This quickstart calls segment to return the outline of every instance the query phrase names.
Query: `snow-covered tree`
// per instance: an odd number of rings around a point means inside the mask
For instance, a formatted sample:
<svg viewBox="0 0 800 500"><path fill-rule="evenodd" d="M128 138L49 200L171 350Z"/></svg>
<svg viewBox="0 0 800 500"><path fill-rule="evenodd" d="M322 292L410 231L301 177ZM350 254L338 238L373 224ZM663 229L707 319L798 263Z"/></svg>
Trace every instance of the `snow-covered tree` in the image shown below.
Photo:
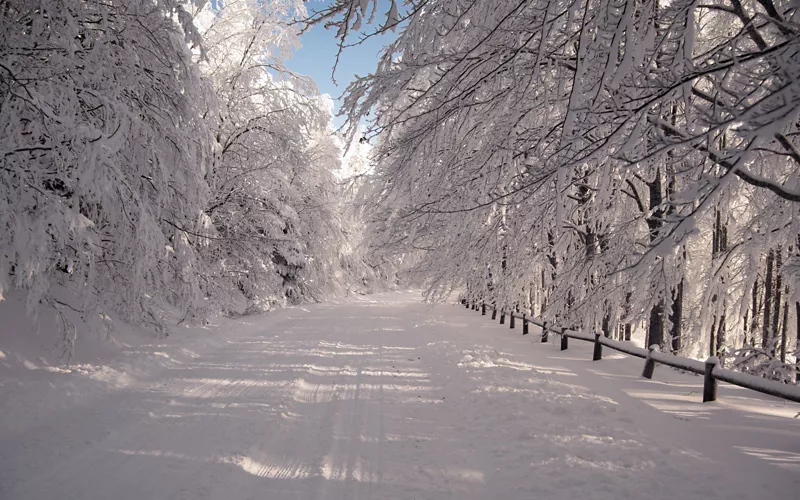
<svg viewBox="0 0 800 500"><path fill-rule="evenodd" d="M195 276L196 259L186 233L198 227L209 194L204 178L211 166L210 133L200 116L209 90L193 63L186 44L198 36L181 4L169 1L125 0L112 3L88 0L62 0L51 2L10 0L0 7L0 295L11 288L27 290L29 311L35 312L43 301L89 314L112 309L131 321L161 325L153 305L166 302L189 308L201 298ZM54 300L50 290L60 284L74 292L70 303Z"/></svg>
<svg viewBox="0 0 800 500"><path fill-rule="evenodd" d="M341 153L333 142L330 110L311 83L286 71L281 61L297 46L298 29L286 21L305 12L301 2L292 0L265 3L251 0L233 0L215 8L207 4L196 16L202 29L204 51L201 66L211 81L220 102L218 114L207 116L217 143L213 174L208 178L213 193L205 211L210 236L200 245L208 266L208 273L203 278L221 299L225 309L231 309L238 295L248 300L248 307L261 308L286 301L319 300L337 289L334 280L343 243L343 236L336 198L337 188L332 172L339 167Z"/></svg>
<svg viewBox="0 0 800 500"><path fill-rule="evenodd" d="M353 135L362 120L370 120L366 137L378 136L376 178L376 243L383 252L419 252L418 273L429 276L430 295L436 298L459 286L504 308L523 308L566 326L580 326L625 338L637 321L646 320L646 342L700 356L743 346L771 365L778 357L791 361L797 334L790 323L799 286L796 273L798 180L797 55L798 27L791 2L719 0L704 4L688 1L550 1L430 0L392 3L392 22L377 24L373 32L400 26L399 38L386 49L374 73L351 83L345 103ZM378 3L341 0L310 20L335 26L343 46L367 36L359 22L378 8Z"/></svg>
<svg viewBox="0 0 800 500"><path fill-rule="evenodd" d="M332 131L330 102L320 97L310 81L287 72L281 63L298 43L298 28L289 21L306 13L301 0L200 2L191 5L171 0L61 0L54 2L13 0L0 6L0 298L12 289L24 289L32 315L45 303L78 315L83 322L109 314L165 332L167 316L162 312L179 310L182 320L200 320L218 312L240 312L290 302L320 299L343 290L338 281L354 258L347 246L340 187L333 173L340 167L341 152ZM66 324L66 344L74 343L75 329Z"/></svg>

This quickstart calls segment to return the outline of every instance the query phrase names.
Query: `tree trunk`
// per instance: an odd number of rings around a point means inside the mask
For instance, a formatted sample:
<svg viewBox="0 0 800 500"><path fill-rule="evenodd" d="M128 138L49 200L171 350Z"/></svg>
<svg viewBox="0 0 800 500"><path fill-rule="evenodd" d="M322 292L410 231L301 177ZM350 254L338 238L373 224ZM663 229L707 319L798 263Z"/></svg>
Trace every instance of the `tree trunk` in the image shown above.
<svg viewBox="0 0 800 500"><path fill-rule="evenodd" d="M750 311L749 309L744 312L746 313L745 314L743 320L743 331L744 335L742 343L742 347L746 346L748 344L749 324L749 317Z"/></svg>
<svg viewBox="0 0 800 500"><path fill-rule="evenodd" d="M773 310L773 315L771 323L770 335L773 340L772 355L775 356L777 348L777 342L779 330L779 326L782 298L782 277L781 273L782 261L782 254L780 246L779 246L776 251L774 270L775 280L775 292Z"/></svg>
<svg viewBox="0 0 800 500"><path fill-rule="evenodd" d="M662 191L662 178L660 168L657 168L655 177L653 181L648 183L649 193L649 205L651 212L651 216L647 218L647 223L649 231L651 245L655 245L658 240L660 230L663 224L663 211L662 204L663 200ZM662 346L664 334L664 300L660 299L652 308L650 312L650 317L645 348L654 345Z"/></svg>
<svg viewBox="0 0 800 500"><path fill-rule="evenodd" d="M610 315L607 304L605 307L605 311L602 322L602 329L604 337L609 338L611 337L611 325L610 327L611 321Z"/></svg>
<svg viewBox="0 0 800 500"><path fill-rule="evenodd" d="M787 335L788 311L788 303L784 301L783 308L783 319L781 331L781 345L780 356L781 362L786 363ZM786 292L787 296L789 292L787 288Z"/></svg>
<svg viewBox="0 0 800 500"><path fill-rule="evenodd" d="M683 306L683 294L684 282L682 279L674 290L673 288L670 322L672 323L670 331L671 341L671 350L673 354L677 354L682 347L681 330Z"/></svg>
<svg viewBox="0 0 800 500"><path fill-rule="evenodd" d="M682 328L683 296L684 280L682 276L678 285L671 290L671 304L669 318L671 325L669 334L670 338L670 349L673 354L677 354L680 350L682 346ZM674 195L677 189L677 176L675 173L675 161L670 161L667 167L667 172L668 180L666 188L666 193L667 207L666 214L668 218L674 215L676 211L676 207L674 203ZM675 126L677 118L677 105L673 103L670 107L670 113L671 123ZM685 263L686 257L686 249L684 245L682 249L683 262ZM674 152L670 151L668 155L671 160L674 156Z"/></svg>
<svg viewBox="0 0 800 500"><path fill-rule="evenodd" d="M752 313L750 329L750 345L755 346L756 344L756 335L758 328L759 309L758 300L758 290L759 286L758 277L756 277L753 287L752 292Z"/></svg>
<svg viewBox="0 0 800 500"><path fill-rule="evenodd" d="M762 348L766 350L769 346L771 329L770 326L770 321L772 317L773 282L773 273L774 251L770 250L767 257L767 262L764 295L764 309L762 332Z"/></svg>
<svg viewBox="0 0 800 500"><path fill-rule="evenodd" d="M795 380L797 380L797 375L800 375L800 302L795 302L796 326L795 342L796 360L796 376Z"/></svg>
<svg viewBox="0 0 800 500"><path fill-rule="evenodd" d="M664 310L663 301L661 301L651 309L650 318L646 342L646 347L654 345L662 346L663 342L664 325L663 314Z"/></svg>
<svg viewBox="0 0 800 500"><path fill-rule="evenodd" d="M726 318L724 312L722 313L717 329L716 344L715 355L719 355L723 348L725 344L726 338Z"/></svg>
<svg viewBox="0 0 800 500"><path fill-rule="evenodd" d="M548 294L547 293L547 287L545 275L545 269L543 268L541 272L541 289L540 296L541 298L540 302L539 315L542 316L546 310Z"/></svg>
<svg viewBox="0 0 800 500"><path fill-rule="evenodd" d="M709 356L716 356L716 349L717 343L716 339L717 323L717 318L715 315L714 317L710 331L709 350L708 349Z"/></svg>
<svg viewBox="0 0 800 500"><path fill-rule="evenodd" d="M550 272L550 278L551 278L549 286L545 286L545 276L544 269L542 277L545 294L542 307L542 312L543 314L548 304L548 300L554 287L557 276L557 267L558 263L555 246L555 238L552 231L548 231L547 235L549 251L547 257L549 263L551 267Z"/></svg>
<svg viewBox="0 0 800 500"><path fill-rule="evenodd" d="M631 333L630 312L631 308L630 301L631 303L632 293L628 291L625 296L625 301L623 313L626 322L624 326L624 341L630 341Z"/></svg>
<svg viewBox="0 0 800 500"><path fill-rule="evenodd" d="M720 268L720 281L719 296L715 295L711 301L721 300L720 314L719 319L715 318L716 328L716 332L712 331L712 336L710 344L711 356L717 356L722 350L725 344L726 338L726 298L724 294L726 279L726 273ZM712 259L719 259L727 250L727 223L723 221L722 215L722 211L717 208L715 211L715 218L713 232L712 255Z"/></svg>

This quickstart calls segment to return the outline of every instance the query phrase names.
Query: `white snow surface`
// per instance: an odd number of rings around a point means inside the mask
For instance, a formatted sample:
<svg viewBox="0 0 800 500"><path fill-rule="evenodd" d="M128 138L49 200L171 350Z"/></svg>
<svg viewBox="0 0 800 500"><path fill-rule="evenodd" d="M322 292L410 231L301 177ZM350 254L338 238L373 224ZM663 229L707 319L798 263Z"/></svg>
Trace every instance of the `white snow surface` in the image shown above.
<svg viewBox="0 0 800 500"><path fill-rule="evenodd" d="M606 350L604 360L591 362L591 344L573 340L567 352L533 334L521 337L521 321L514 330L457 305L421 305L419 293L403 292L289 309L208 326L208 334L174 335L160 342L124 348L122 352L62 370L19 354L9 335L0 336L0 499L382 499L715 499L796 498L800 481L800 406L721 384L719 402L701 404L702 378L658 366L653 381L639 378L643 362Z"/></svg>

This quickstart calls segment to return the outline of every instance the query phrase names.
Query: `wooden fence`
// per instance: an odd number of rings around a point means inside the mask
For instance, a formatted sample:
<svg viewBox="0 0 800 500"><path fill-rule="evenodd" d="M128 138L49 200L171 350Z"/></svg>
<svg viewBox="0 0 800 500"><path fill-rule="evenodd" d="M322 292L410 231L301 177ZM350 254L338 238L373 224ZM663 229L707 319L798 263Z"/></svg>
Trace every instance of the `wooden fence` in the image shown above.
<svg viewBox="0 0 800 500"><path fill-rule="evenodd" d="M493 321L500 315L499 324L505 324L506 316L509 315L509 327L514 330L516 318L522 320L522 335L528 335L530 323L542 328L541 341L548 342L550 333L560 336L560 350L568 350L569 338L593 343L593 361L602 360L603 346L645 360L642 377L649 379L653 377L656 365L661 364L698 374L704 376L703 402L716 401L718 381L724 382L773 396L800 403L800 386L785 384L740 372L725 369L719 366L717 357L709 357L705 362L661 352L654 345L647 349L638 347L629 342L618 341L605 337L598 333L588 333L549 326L544 322L513 311L499 310L482 302L476 303L462 299L462 304L473 310L481 311L482 315L486 315L489 307L492 312L491 317Z"/></svg>

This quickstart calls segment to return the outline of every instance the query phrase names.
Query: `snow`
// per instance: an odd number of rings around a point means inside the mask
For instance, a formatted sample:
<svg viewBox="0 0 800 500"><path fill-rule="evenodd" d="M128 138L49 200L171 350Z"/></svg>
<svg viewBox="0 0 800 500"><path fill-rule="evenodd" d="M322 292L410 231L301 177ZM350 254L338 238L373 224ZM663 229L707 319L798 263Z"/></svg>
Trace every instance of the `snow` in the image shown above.
<svg viewBox="0 0 800 500"><path fill-rule="evenodd" d="M654 350L651 354L652 359L661 363L669 363L674 366L699 374L703 374L705 371L705 362L673 355L669 353L664 353ZM713 361L714 364L718 363L718 358L714 357L710 357L707 361Z"/></svg>
<svg viewBox="0 0 800 500"><path fill-rule="evenodd" d="M607 338L601 336L598 340L601 344L625 353L646 358L650 352L648 350L634 345L630 342L622 342Z"/></svg>
<svg viewBox="0 0 800 500"><path fill-rule="evenodd" d="M720 383L718 402L701 404L702 378L659 366L652 381L639 378L643 361L607 351L602 361L591 362L591 343L571 342L567 352L541 340L533 326L526 337L475 312L451 305L432 307L419 303L419 293L405 292L288 309L209 325L206 334L188 329L157 342L143 342L91 359L88 352L72 369L42 369L31 348L0 338L0 498L30 499L255 498L284 499L483 499L487 498L596 499L793 498L800 484L800 406ZM24 360L38 369L25 370Z"/></svg>
<svg viewBox="0 0 800 500"><path fill-rule="evenodd" d="M758 377L744 373L720 368L719 366L715 366L713 373L714 377L739 385L755 387L762 392L775 395L779 394L783 397L791 401L800 402L800 386L794 386ZM714 365L718 363L718 358L714 357L715 359Z"/></svg>

